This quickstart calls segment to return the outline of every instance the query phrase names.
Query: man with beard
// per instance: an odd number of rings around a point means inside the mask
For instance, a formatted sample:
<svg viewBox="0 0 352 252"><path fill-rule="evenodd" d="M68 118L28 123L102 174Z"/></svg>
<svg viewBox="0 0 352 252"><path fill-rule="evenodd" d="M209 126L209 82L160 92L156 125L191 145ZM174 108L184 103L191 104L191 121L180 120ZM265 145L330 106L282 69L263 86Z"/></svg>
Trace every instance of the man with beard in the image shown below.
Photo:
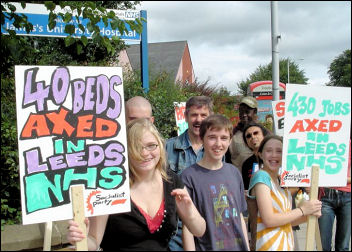
<svg viewBox="0 0 352 252"><path fill-rule="evenodd" d="M252 155L253 155L253 151L247 146L243 139L243 132L244 128L248 123L253 121L257 121L257 112L258 104L255 98L250 96L245 96L247 97L242 98L240 102L239 109L239 118L240 120L234 129L232 138L230 146L228 151L231 156L231 161L233 165L239 169L242 174L242 166L244 161Z"/></svg>
<svg viewBox="0 0 352 252"><path fill-rule="evenodd" d="M168 156L168 162L170 169L174 171L176 174L180 175L183 170L202 159L204 151L201 137L200 136L200 128L201 122L211 114L213 113L213 103L210 97L204 96L193 96L186 103L185 116L185 120L188 124L188 129L179 136L168 139L166 143L166 148ZM169 244L169 248L173 251L178 251L183 250L182 237L182 224L179 220L178 230L177 234L172 238Z"/></svg>

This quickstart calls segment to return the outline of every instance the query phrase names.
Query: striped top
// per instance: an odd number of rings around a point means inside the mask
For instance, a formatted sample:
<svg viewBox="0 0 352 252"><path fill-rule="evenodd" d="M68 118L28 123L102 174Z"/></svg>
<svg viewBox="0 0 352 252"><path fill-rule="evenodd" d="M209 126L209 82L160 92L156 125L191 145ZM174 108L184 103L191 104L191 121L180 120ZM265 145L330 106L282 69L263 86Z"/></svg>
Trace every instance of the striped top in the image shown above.
<svg viewBox="0 0 352 252"><path fill-rule="evenodd" d="M281 226L268 228L263 224L259 211L258 210L257 221L256 251L294 251L294 241L292 227L290 223ZM270 175L264 170L260 170L252 177L249 188L249 192L257 183L263 183L269 187L272 200L273 213L285 213L291 211L292 207L292 197L290 192L286 188L285 190L280 187L276 186L271 179ZM252 198L254 197L250 196Z"/></svg>

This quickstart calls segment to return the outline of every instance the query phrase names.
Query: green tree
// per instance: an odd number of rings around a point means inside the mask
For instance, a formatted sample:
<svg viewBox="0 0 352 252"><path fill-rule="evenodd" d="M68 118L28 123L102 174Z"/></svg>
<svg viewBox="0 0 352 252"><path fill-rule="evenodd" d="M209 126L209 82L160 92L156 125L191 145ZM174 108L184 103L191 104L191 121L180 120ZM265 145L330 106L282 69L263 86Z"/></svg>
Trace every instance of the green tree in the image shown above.
<svg viewBox="0 0 352 252"><path fill-rule="evenodd" d="M290 74L289 72L290 83L303 84L307 84L308 80L305 75L305 72L302 70L300 70L298 64L288 58L279 60L279 81L284 83L288 83L288 78L287 65L289 61L289 68ZM260 65L246 80L242 80L237 83L238 91L241 95L246 95L249 84L257 81L272 80L272 63L265 65Z"/></svg>
<svg viewBox="0 0 352 252"><path fill-rule="evenodd" d="M344 51L341 54L333 60L329 67L329 69L327 73L329 74L330 81L325 85L330 86L347 87L351 87L351 50L349 49Z"/></svg>

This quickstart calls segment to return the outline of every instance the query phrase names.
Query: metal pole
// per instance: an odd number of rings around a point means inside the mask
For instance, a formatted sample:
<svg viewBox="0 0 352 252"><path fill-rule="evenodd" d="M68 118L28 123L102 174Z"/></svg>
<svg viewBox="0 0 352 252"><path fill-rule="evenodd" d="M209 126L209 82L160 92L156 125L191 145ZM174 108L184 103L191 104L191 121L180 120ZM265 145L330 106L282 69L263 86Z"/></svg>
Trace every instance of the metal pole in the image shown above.
<svg viewBox="0 0 352 252"><path fill-rule="evenodd" d="M141 36L140 48L141 52L140 51L141 59L141 73L142 85L143 89L147 94L149 90L149 78L148 59L148 48L147 29L147 23L143 21L143 28ZM147 13L145 10L141 10L140 13L141 17L145 18L147 21Z"/></svg>
<svg viewBox="0 0 352 252"><path fill-rule="evenodd" d="M279 100L279 51L278 44L279 40L281 37L278 33L278 5L277 1L271 1L271 20L272 42L272 79L273 101L275 101Z"/></svg>
<svg viewBox="0 0 352 252"><path fill-rule="evenodd" d="M288 56L287 61L287 83L290 83L290 60ZM293 66L295 66L295 60L293 60ZM305 59L301 58L297 59L300 60L301 60L301 61Z"/></svg>
<svg viewBox="0 0 352 252"><path fill-rule="evenodd" d="M287 83L290 83L289 78L289 73L290 75L289 70L289 57L287 60L287 74L288 72L287 77L288 75L287 79Z"/></svg>

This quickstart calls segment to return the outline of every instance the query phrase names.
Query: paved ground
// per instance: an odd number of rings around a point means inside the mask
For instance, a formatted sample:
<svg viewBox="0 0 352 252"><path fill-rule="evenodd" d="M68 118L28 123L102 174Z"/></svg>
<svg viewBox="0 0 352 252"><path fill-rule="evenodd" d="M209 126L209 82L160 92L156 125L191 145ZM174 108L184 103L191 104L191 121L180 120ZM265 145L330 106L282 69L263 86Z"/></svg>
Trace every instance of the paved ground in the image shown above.
<svg viewBox="0 0 352 252"><path fill-rule="evenodd" d="M298 250L296 251L305 251L306 241L307 224L305 223L300 225L300 230L297 230L296 232L298 243Z"/></svg>
<svg viewBox="0 0 352 252"><path fill-rule="evenodd" d="M305 224L300 224L300 230L296 231L297 238L298 242L298 249L294 250L297 251L306 251L305 249L306 245L307 229L307 223L303 223ZM333 238L335 235L336 221L335 223L334 221L333 234ZM315 244L314 249L314 251L317 251L316 246ZM351 250L351 239L350 241L350 252ZM334 248L332 245L332 250L333 252ZM250 238L250 233L249 236Z"/></svg>
<svg viewBox="0 0 352 252"><path fill-rule="evenodd" d="M298 246L298 251L305 251L307 230L307 224L305 223L300 225L300 229L299 231L295 231L297 232ZM333 231L333 237L335 237L335 235L336 221L334 222ZM350 251L351 249L351 239L350 241ZM336 250L334 249L336 248L332 247L332 251ZM316 249L315 250L316 252Z"/></svg>

